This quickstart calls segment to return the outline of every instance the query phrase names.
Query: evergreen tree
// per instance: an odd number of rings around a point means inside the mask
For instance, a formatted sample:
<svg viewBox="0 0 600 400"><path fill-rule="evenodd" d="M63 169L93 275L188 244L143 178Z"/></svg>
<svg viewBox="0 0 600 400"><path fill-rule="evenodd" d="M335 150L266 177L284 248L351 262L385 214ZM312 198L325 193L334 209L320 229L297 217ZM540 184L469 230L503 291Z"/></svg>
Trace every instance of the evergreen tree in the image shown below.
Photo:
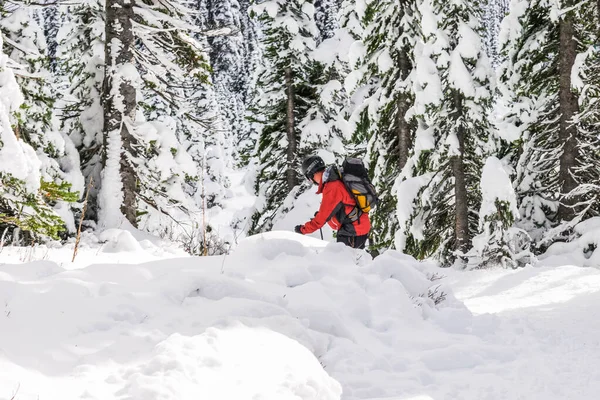
<svg viewBox="0 0 600 400"><path fill-rule="evenodd" d="M336 48L340 74L343 78L343 87L347 97L345 109L342 114L347 124L343 129L346 149L349 154L358 157L366 158L368 138L368 115L365 111L370 104L366 99L373 93L373 88L378 85L377 76L370 80L364 79L367 67L365 46L364 42L366 35L366 7L359 7L355 0L343 0L339 6L338 18L340 27L337 31L335 38L339 38L339 43L334 44Z"/></svg>
<svg viewBox="0 0 600 400"><path fill-rule="evenodd" d="M238 167L245 167L251 159L255 144L258 139L258 132L261 126L251 122L251 116L252 112L249 108L254 100L259 94L255 87L261 67L264 62L258 40L258 35L260 30L257 23L257 19L250 16L250 0L238 0L240 7L240 23L244 49L243 70L244 78L240 81L245 85L240 87L243 101L245 111L240 121L240 126L233 126L234 140L236 151L235 156Z"/></svg>
<svg viewBox="0 0 600 400"><path fill-rule="evenodd" d="M104 76L104 2L94 0L78 4L58 7L59 19L62 23L57 34L56 69L57 85L62 95L57 100L57 108L61 122L60 130L74 143L80 158L80 169L87 183L92 179L96 184L92 187L88 197L88 202L85 219L98 221L97 195L102 166L103 124L102 87Z"/></svg>
<svg viewBox="0 0 600 400"><path fill-rule="evenodd" d="M577 138L579 153L576 166L574 170L579 182L578 188L570 195L577 196L578 204L575 220L582 220L600 215L600 190L597 185L600 180L600 158L598 154L600 147L600 138L598 134L600 126L600 2L586 2L576 17L577 22L576 27L578 31L582 33L579 39L586 51L577 55L572 76L574 80L572 84L578 93L579 113L574 116L574 120L580 127ZM596 18L588 18L592 14Z"/></svg>
<svg viewBox="0 0 600 400"><path fill-rule="evenodd" d="M74 184L74 190L81 192L83 187L83 181L79 168L79 157L71 140L60 132L55 110L57 94L50 72L50 63L44 31L41 25L43 18L41 10L27 7L19 7L4 17L0 23L3 32L10 43L4 49L17 66L18 71L17 80L23 95L23 102L14 115L16 120L15 129L19 137L36 151L37 157L41 161L40 169L43 186L55 192L48 202L62 218L70 234L75 232L74 215L67 202L61 200L61 196L72 202L77 199L77 194L69 191Z"/></svg>
<svg viewBox="0 0 600 400"><path fill-rule="evenodd" d="M340 29L346 32L356 40L362 40L364 33L364 23L366 7L357 7L357 0L342 0L338 1L339 5L338 18ZM351 67L355 67L357 65L351 65Z"/></svg>
<svg viewBox="0 0 600 400"><path fill-rule="evenodd" d="M103 129L104 135L101 186L99 198L99 219L103 228L121 228L125 218L132 226L137 226L137 211L138 207L136 195L139 170L134 166L134 160L138 155L134 126L136 118L137 104L136 88L139 78L134 63L134 36L133 25L135 13L132 3L126 0L107 0L106 5L105 44L105 70L103 86L103 96L104 120Z"/></svg>
<svg viewBox="0 0 600 400"><path fill-rule="evenodd" d="M418 34L418 18L415 2L409 1L400 2L384 0L370 2L366 12L366 27L363 41L366 48L366 57L357 71L362 72L362 90L368 90L369 94L364 101L362 123L358 127L358 131L365 131L357 138L366 137L368 141L367 156L370 162L370 169L381 200L371 219L373 225L371 241L374 248L392 247L395 233L399 229L395 213L397 200L392 188L394 182L407 162L414 135L415 125L408 112L414 100L411 81L412 72L414 67L413 52L416 38Z"/></svg>
<svg viewBox="0 0 600 400"><path fill-rule="evenodd" d="M179 3L172 3L171 7L153 19L144 20L145 26L137 31L137 35L142 39L135 48L136 69L141 72L141 87L137 93L143 112L138 112L136 132L143 149L139 157L141 163L139 193L139 226L153 233L179 240L187 240L194 237L205 209L218 205L224 196L224 190L228 183L223 170L228 158L223 153L223 149L228 147L224 137L224 128L219 106L210 80L209 69L208 44L198 18L206 15L203 9L198 15ZM165 62L170 58L177 62Z"/></svg>
<svg viewBox="0 0 600 400"><path fill-rule="evenodd" d="M209 36L208 41L210 48L210 57L212 69L212 78L215 93L224 117L225 130L230 136L239 137L244 128L245 122L243 118L245 111L251 75L246 69L245 63L251 43L247 45L242 28L250 29L254 27L245 25L242 20L249 17L243 15L248 13L248 2L240 2L236 0L210 0L208 4L208 22L199 25L211 30L227 28L233 31L226 35ZM249 36L252 38L252 31Z"/></svg>
<svg viewBox="0 0 600 400"><path fill-rule="evenodd" d="M341 161L343 156L347 156L351 143L351 130L346 120L349 109L349 98L344 83L350 71L350 61L349 56L350 48L354 40L345 30L335 29L329 37L321 36L319 45L311 55L313 63L309 73L308 80L314 88L314 98L310 100L310 107L307 111L305 116L299 123L301 133L299 145L300 153L305 154L311 154L318 150L325 151L331 156L331 160ZM319 5L323 8L322 12L333 13L338 9L335 3L328 3ZM327 18L338 18L340 15L333 15ZM331 24L338 24L332 20Z"/></svg>
<svg viewBox="0 0 600 400"><path fill-rule="evenodd" d="M499 44L499 37L500 25L508 10L509 0L487 0L487 4L485 8L484 22L485 28L485 41L486 51L491 62L494 67L498 66L500 62L500 54L501 50Z"/></svg>
<svg viewBox="0 0 600 400"><path fill-rule="evenodd" d="M0 216L1 242L6 239L6 234L10 232L16 240L18 236L18 230L27 231L30 237L35 238L47 236L57 238L58 234L64 229L64 223L58 214L51 208L52 202L61 200L74 201L77 195L69 195L67 184L43 180L42 162L33 147L20 138L19 134L12 129L19 124L12 118L19 109L24 100L11 67L16 65L3 51L3 34L0 33Z"/></svg>
<svg viewBox="0 0 600 400"><path fill-rule="evenodd" d="M517 223L531 235L538 252L554 241L566 238L574 225L594 212L590 200L595 197L588 183L596 179L594 169L597 164L597 140L577 116L580 115L577 92L572 81L572 72L577 54L586 52L585 43L590 43L591 30L579 21L585 21L592 11L593 2L584 2L575 7L575 2L565 1L561 4L544 0L520 1L514 0L511 4L511 11L503 28L503 50L507 58L501 68L501 82L502 102L507 108L501 120L502 126L510 135L512 142L510 155L516 172L516 187L521 217Z"/></svg>
<svg viewBox="0 0 600 400"><path fill-rule="evenodd" d="M119 227L126 222L156 233L165 222L156 216L166 215L176 221L182 220L180 211L189 216L195 203L186 190L197 177L197 168L178 134L180 120L187 120L190 102L186 92L190 87L189 80L207 81L207 60L199 44L188 34L196 29L183 18L191 13L180 2L173 2L157 11L154 4L140 3L136 9L128 3L113 2L107 3L105 31L106 43L104 58L107 62L104 70L101 107L103 111L104 129L102 168L99 197L100 213L98 217L103 227Z"/></svg>
<svg viewBox="0 0 600 400"><path fill-rule="evenodd" d="M252 110L252 120L262 126L256 149L257 175L255 179L254 187L259 199L252 220L251 232L256 232L270 229L275 219L288 208L282 205L288 196L294 197L297 193L301 177L298 172L298 161L303 157L298 148L301 136L299 122L305 118L316 97L315 89L311 83L311 76L318 68L310 57L310 53L314 50L317 30L314 18L314 5L308 0L270 0L253 5L252 10L264 27L263 47L265 64L258 78L257 85L258 95Z"/></svg>
<svg viewBox="0 0 600 400"><path fill-rule="evenodd" d="M337 0L315 0L315 20L320 33L318 43L321 43L322 41L333 37L338 29L338 7Z"/></svg>
<svg viewBox="0 0 600 400"><path fill-rule="evenodd" d="M220 166L224 159L220 149L226 146L216 100L210 81L206 37L190 18L197 15L179 2L173 2L157 11L148 3L142 3L132 10L117 8L105 12L102 3L89 3L65 6L64 13L68 19L61 29L59 48L61 71L69 79L68 94L62 101L64 130L69 131L80 152L84 174L96 182L96 189L90 195L90 218L100 220L102 226L122 226L126 218L128 222L150 232L176 239L184 231L189 234L201 214L201 208L219 203L227 183ZM105 48L103 37L105 32L111 39ZM104 15L112 18L111 23L104 23ZM98 213L98 204L103 206L104 214ZM111 59L105 67L104 59Z"/></svg>
<svg viewBox="0 0 600 400"><path fill-rule="evenodd" d="M414 198L413 204L398 204L398 216L401 223L396 239L396 246L420 258L434 256L446 266L457 260L464 266L464 257L471 247L471 240L478 231L479 220L477 212L481 203L480 178L484 159L493 150L487 142L493 132L488 117L492 96L490 81L490 66L482 44L481 9L478 2L461 3L432 0L424 0L417 6L422 18L423 42L417 44L415 53L416 75L414 82L415 103L411 111L419 119L412 156L405 166L402 177L407 179L399 185L397 191L403 202Z"/></svg>
<svg viewBox="0 0 600 400"><path fill-rule="evenodd" d="M60 27L64 21L61 20L62 16L57 5L48 5L42 10L43 24L42 23L47 44L47 53L49 60L50 69L54 72L57 66L57 49L58 45L57 38Z"/></svg>
<svg viewBox="0 0 600 400"><path fill-rule="evenodd" d="M515 268L533 264L535 258L530 248L530 236L523 230L513 225L518 216L518 207L515 194L510 177L503 162L494 156L489 156L482 170L480 186L482 194L482 200L479 212L479 233L472 239L472 247L468 253L468 268L479 268L492 267Z"/></svg>

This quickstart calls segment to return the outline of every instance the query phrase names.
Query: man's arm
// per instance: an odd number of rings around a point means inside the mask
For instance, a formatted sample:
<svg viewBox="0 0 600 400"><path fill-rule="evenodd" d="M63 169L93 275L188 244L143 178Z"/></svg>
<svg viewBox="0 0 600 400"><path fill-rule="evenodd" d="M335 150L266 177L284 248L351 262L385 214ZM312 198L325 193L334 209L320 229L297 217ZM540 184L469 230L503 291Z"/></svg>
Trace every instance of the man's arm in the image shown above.
<svg viewBox="0 0 600 400"><path fill-rule="evenodd" d="M339 192L334 185L326 185L324 188L322 201L318 213L309 221L300 228L302 234L309 234L321 228L343 205L340 199Z"/></svg>

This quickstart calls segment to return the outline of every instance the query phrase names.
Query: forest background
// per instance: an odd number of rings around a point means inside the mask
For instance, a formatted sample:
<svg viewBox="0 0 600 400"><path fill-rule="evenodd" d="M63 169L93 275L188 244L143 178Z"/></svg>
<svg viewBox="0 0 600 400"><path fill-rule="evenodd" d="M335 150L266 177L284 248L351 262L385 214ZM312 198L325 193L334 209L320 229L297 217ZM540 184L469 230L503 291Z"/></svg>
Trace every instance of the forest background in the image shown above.
<svg viewBox="0 0 600 400"><path fill-rule="evenodd" d="M226 253L238 236L269 231L304 202L311 188L299 172L299 164L308 154L319 154L328 163L339 163L347 156L364 158L382 202L373 212L370 248L374 254L393 247L421 259L433 256L441 265L474 268L496 265L516 267L534 263L539 256L577 246L588 257L597 248L600 228L598 196L600 109L600 1L516 0L467 1L463 0L266 0L139 0L2 1L0 8L0 232L2 245L73 240L80 222L85 232L96 233L110 228L135 229L177 242L193 255ZM215 230L210 220L235 199L231 178L240 173L255 202L230 218L228 232Z"/></svg>

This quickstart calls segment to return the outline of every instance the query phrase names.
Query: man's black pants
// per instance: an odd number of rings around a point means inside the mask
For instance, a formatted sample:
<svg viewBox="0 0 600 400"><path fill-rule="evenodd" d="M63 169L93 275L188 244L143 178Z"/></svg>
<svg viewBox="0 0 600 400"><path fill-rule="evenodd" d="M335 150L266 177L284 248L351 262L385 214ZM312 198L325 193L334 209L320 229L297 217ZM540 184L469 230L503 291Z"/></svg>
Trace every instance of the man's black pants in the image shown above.
<svg viewBox="0 0 600 400"><path fill-rule="evenodd" d="M337 242L339 242L343 243L347 246L358 249L364 249L367 241L368 235L356 236L344 236L338 235L337 238Z"/></svg>

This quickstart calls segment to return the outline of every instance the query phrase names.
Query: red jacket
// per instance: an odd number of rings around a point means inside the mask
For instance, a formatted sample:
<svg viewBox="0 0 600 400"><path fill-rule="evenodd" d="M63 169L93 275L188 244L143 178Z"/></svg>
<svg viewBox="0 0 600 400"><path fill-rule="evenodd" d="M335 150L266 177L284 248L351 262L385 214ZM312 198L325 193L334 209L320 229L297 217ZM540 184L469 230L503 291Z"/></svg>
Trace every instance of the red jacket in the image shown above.
<svg viewBox="0 0 600 400"><path fill-rule="evenodd" d="M313 219L303 225L300 229L303 234L309 234L321 228L327 222L331 228L338 231L338 235L345 236L360 236L368 234L371 227L368 213L363 213L357 221L351 222L347 216L355 207L356 203L354 198L348 191L342 181L337 176L327 181L326 178L319 186L317 193L323 196L319 210Z"/></svg>

